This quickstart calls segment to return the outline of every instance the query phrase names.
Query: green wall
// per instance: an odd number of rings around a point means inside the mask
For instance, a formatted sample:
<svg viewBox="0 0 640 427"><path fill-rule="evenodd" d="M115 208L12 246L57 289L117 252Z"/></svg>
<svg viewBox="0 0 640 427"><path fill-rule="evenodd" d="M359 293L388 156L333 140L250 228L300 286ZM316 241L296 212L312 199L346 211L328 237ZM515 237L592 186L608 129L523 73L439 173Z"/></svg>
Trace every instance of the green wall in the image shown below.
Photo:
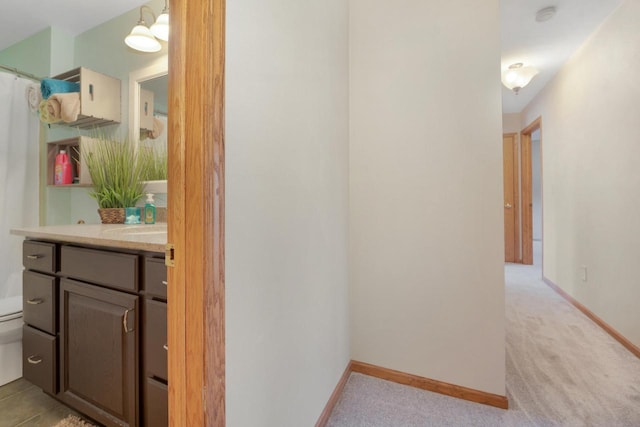
<svg viewBox="0 0 640 427"><path fill-rule="evenodd" d="M0 64L11 67L39 76L48 76L50 72L51 48L51 37L52 29L48 28L3 50L0 51Z"/></svg>
<svg viewBox="0 0 640 427"><path fill-rule="evenodd" d="M41 77L52 76L82 66L120 79L122 83L121 88L121 124L100 128L100 132L128 136L129 100L128 102L129 73L165 59L167 54L166 42L160 52L152 54L136 52L124 45L124 39L139 19L139 9L136 8L74 37L64 29L51 27L0 51L0 64L12 67ZM72 137L82 134L88 135L91 131L80 130L62 125L41 126L40 147L41 158L40 199L40 221L42 225L76 223L79 219L89 223L100 223L96 203L88 194L89 190L85 188L55 188L46 186L46 142ZM164 5L164 0L153 0L146 4L159 14ZM151 21L151 17L145 13L145 20Z"/></svg>

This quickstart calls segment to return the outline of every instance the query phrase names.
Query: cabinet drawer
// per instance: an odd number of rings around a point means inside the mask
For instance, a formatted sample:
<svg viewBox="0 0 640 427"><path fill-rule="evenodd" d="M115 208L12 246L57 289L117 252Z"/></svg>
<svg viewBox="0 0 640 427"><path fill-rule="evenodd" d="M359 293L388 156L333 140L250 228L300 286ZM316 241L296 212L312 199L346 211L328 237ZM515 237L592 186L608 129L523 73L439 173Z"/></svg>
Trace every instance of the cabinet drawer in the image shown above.
<svg viewBox="0 0 640 427"><path fill-rule="evenodd" d="M73 278L123 290L138 291L138 267L139 259L137 255L120 253L91 249L69 246L61 246L61 274Z"/></svg>
<svg viewBox="0 0 640 427"><path fill-rule="evenodd" d="M144 426L151 427L159 427L168 426L168 386L151 378L146 378L145 389L144 412Z"/></svg>
<svg viewBox="0 0 640 427"><path fill-rule="evenodd" d="M23 377L34 384L51 394L56 394L57 390L56 373L57 366L56 353L56 337L47 334L27 326L23 326Z"/></svg>
<svg viewBox="0 0 640 427"><path fill-rule="evenodd" d="M54 335L56 334L56 315L57 299L56 284L57 278L29 271L23 272L23 319L26 324L47 332Z"/></svg>
<svg viewBox="0 0 640 427"><path fill-rule="evenodd" d="M167 308L166 303L150 300L145 300L144 305L144 332L145 340L144 354L146 375L156 377L166 381L167 379L167 351L165 347L167 343Z"/></svg>
<svg viewBox="0 0 640 427"><path fill-rule="evenodd" d="M26 269L49 273L55 273L57 269L56 260L56 245L53 243L49 243L25 240L23 243L23 264Z"/></svg>
<svg viewBox="0 0 640 427"><path fill-rule="evenodd" d="M164 259L156 258L145 258L144 269L144 287L145 293L151 295L163 298L166 300L167 296L167 269L164 263Z"/></svg>

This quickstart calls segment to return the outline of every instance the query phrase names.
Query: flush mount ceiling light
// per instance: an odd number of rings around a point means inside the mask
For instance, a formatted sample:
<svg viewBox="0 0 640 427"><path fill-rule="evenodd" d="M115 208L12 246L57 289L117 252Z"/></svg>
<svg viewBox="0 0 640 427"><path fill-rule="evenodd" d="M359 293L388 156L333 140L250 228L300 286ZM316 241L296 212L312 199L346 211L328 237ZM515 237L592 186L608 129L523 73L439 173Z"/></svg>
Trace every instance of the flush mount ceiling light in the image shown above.
<svg viewBox="0 0 640 427"><path fill-rule="evenodd" d="M536 14L536 18L535 18L537 22L543 22L547 21L551 19L555 16L557 10L555 6L550 6L539 10Z"/></svg>
<svg viewBox="0 0 640 427"><path fill-rule="evenodd" d="M168 9L165 0L165 8L157 19L152 9L146 5L140 6L140 18L137 24L132 30L130 34L125 37L125 43L131 48L139 51L151 53L159 51L162 47L158 39L168 42L169 24ZM144 20L143 14L146 10L153 18L154 24L149 28Z"/></svg>
<svg viewBox="0 0 640 427"><path fill-rule="evenodd" d="M538 74L538 70L532 67L524 67L522 63L516 63L509 66L509 68L502 73L502 83L508 88L514 91L517 95L522 88L529 84L532 79Z"/></svg>

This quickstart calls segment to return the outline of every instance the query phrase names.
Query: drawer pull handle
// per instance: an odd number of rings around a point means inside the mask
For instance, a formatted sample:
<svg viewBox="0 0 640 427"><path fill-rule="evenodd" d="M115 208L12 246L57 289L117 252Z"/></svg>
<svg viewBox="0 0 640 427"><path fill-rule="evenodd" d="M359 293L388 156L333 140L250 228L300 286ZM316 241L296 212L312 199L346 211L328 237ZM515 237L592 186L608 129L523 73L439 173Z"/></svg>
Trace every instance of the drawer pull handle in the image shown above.
<svg viewBox="0 0 640 427"><path fill-rule="evenodd" d="M133 327L132 329L128 329L128 316L130 311L133 311L129 309L126 309L123 318L123 324L124 332L127 333L132 332L134 331Z"/></svg>
<svg viewBox="0 0 640 427"><path fill-rule="evenodd" d="M26 300L27 304L34 305L42 304L44 301L44 300L40 298L36 298L34 299Z"/></svg>
<svg viewBox="0 0 640 427"><path fill-rule="evenodd" d="M168 286L168 281L164 280L162 282L163 285Z"/></svg>
<svg viewBox="0 0 640 427"><path fill-rule="evenodd" d="M31 260L36 260L45 256L40 254L39 254L36 254L32 255L27 255L27 258Z"/></svg>
<svg viewBox="0 0 640 427"><path fill-rule="evenodd" d="M28 357L27 360L30 364L34 364L35 365L40 363L43 361L42 357L34 355Z"/></svg>
<svg viewBox="0 0 640 427"><path fill-rule="evenodd" d="M168 351L168 345L166 344L164 345L163 346L164 350L167 351Z"/></svg>

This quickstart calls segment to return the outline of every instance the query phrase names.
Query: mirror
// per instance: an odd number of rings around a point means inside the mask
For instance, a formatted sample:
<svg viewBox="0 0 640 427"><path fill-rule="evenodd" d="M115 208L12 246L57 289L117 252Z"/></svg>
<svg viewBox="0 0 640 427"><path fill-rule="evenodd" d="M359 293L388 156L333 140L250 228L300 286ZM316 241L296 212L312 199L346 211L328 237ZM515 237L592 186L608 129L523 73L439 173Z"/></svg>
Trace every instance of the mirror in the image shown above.
<svg viewBox="0 0 640 427"><path fill-rule="evenodd" d="M147 183L145 191L157 194L167 193L166 170L167 140L168 82L168 69L167 56L158 62L148 67L130 73L129 82L130 89L129 93L130 103L129 112L130 116L129 125L130 138L137 143L139 149L150 151L156 160L156 166L150 179ZM164 168L160 165L164 158Z"/></svg>

